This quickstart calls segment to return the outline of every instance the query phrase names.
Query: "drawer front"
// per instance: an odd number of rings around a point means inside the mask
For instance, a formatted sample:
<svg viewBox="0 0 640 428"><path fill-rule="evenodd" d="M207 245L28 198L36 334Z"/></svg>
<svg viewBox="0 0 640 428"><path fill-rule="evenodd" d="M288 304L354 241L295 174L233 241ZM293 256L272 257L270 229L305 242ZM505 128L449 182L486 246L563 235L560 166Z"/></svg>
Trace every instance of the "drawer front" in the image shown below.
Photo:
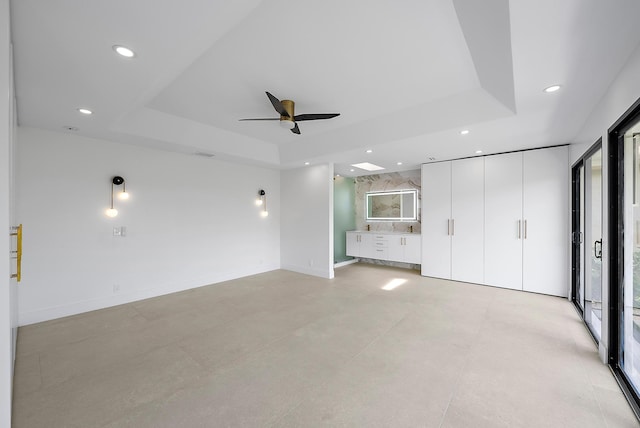
<svg viewBox="0 0 640 428"><path fill-rule="evenodd" d="M373 243L374 248L388 248L388 241L376 240Z"/></svg>
<svg viewBox="0 0 640 428"><path fill-rule="evenodd" d="M376 259L386 260L388 257L388 248L379 248L377 247L373 249L371 258Z"/></svg>

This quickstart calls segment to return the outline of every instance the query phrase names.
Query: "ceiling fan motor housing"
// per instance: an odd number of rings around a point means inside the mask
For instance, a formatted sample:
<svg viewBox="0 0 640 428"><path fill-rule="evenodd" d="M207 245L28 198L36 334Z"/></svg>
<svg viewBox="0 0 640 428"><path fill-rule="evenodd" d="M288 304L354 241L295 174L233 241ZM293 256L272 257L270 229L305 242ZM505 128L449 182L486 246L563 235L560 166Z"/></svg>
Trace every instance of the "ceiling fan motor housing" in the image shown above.
<svg viewBox="0 0 640 428"><path fill-rule="evenodd" d="M291 129L296 125L293 119L295 115L294 110L295 103L291 100L281 100L282 105L285 110L289 115L288 117L283 115L280 116L280 125L285 128Z"/></svg>

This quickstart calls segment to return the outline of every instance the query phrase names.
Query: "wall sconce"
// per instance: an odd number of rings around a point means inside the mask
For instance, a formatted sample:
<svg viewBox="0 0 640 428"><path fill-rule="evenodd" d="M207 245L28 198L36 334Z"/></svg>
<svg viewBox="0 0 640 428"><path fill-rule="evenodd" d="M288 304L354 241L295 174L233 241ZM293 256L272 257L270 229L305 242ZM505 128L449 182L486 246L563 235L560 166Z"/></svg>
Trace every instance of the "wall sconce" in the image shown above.
<svg viewBox="0 0 640 428"><path fill-rule="evenodd" d="M262 206L262 208L261 215L264 217L268 216L266 194L265 190L260 189L258 193L258 196L256 200L256 205L258 206Z"/></svg>
<svg viewBox="0 0 640 428"><path fill-rule="evenodd" d="M106 210L105 214L109 217L115 217L118 215L118 211L114 207L114 186L123 185L122 192L118 192L118 199L125 200L129 199L129 194L126 190L126 186L124 178L120 176L115 176L112 178L111 189L110 208Z"/></svg>

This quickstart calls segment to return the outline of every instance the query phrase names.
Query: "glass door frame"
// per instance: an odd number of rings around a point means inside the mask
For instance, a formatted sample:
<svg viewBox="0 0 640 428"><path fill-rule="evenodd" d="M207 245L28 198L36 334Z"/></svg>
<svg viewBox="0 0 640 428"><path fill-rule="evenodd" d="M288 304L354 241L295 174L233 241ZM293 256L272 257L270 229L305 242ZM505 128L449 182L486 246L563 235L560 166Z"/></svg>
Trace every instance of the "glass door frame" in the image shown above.
<svg viewBox="0 0 640 428"><path fill-rule="evenodd" d="M584 235L581 230L582 222L584 219L584 214L582 210L584 194L581 190L586 189L586 183L581 183L581 178L586 181L587 174L586 167L586 160L602 149L602 138L599 138L585 153L582 157L572 165L571 172L572 183L571 186L571 228L572 232L571 237L571 259L572 263L571 292L571 300L585 323L589 332L597 344L599 340L586 322L584 313L586 284L584 284L582 295L578 295L582 272L585 268L584 260L588 253L586 243L583 249L580 245L584 243ZM582 167L582 178L580 172ZM578 301L580 296L582 302Z"/></svg>
<svg viewBox="0 0 640 428"><path fill-rule="evenodd" d="M609 233L609 315L609 333L608 362L614 375L637 417L640 418L640 398L623 369L622 364L624 339L621 335L625 333L621 327L624 321L624 221L624 132L640 120L640 98L608 129L608 163L609 219L608 223Z"/></svg>

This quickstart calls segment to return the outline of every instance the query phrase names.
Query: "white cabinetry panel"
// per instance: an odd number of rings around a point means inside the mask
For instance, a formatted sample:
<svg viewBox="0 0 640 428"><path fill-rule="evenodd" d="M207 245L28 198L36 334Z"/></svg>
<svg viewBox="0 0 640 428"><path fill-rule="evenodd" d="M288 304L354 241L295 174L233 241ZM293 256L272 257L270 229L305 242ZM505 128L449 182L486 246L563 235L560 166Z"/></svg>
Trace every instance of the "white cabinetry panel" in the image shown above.
<svg viewBox="0 0 640 428"><path fill-rule="evenodd" d="M448 279L451 279L451 243L450 230L451 208L451 162L439 162L441 163L423 164L422 169L422 254L421 275Z"/></svg>
<svg viewBox="0 0 640 428"><path fill-rule="evenodd" d="M568 185L568 147L557 147L506 154L422 165L422 275L489 285L567 297L568 289L568 212L569 208Z"/></svg>
<svg viewBox="0 0 640 428"><path fill-rule="evenodd" d="M503 288L522 289L522 218L523 155L519 152L496 156L488 156L485 160L485 238L484 242L485 264L485 283Z"/></svg>
<svg viewBox="0 0 640 428"><path fill-rule="evenodd" d="M566 297L568 292L568 267L567 248L569 237L567 220L568 204L568 151L566 147L524 152L524 196L523 215L524 219L523 274L523 290Z"/></svg>
<svg viewBox="0 0 640 428"><path fill-rule="evenodd" d="M484 279L484 181L484 157L480 157L457 161L452 163L451 193L452 197L451 214L452 221L451 242L451 279L465 282L482 283Z"/></svg>

